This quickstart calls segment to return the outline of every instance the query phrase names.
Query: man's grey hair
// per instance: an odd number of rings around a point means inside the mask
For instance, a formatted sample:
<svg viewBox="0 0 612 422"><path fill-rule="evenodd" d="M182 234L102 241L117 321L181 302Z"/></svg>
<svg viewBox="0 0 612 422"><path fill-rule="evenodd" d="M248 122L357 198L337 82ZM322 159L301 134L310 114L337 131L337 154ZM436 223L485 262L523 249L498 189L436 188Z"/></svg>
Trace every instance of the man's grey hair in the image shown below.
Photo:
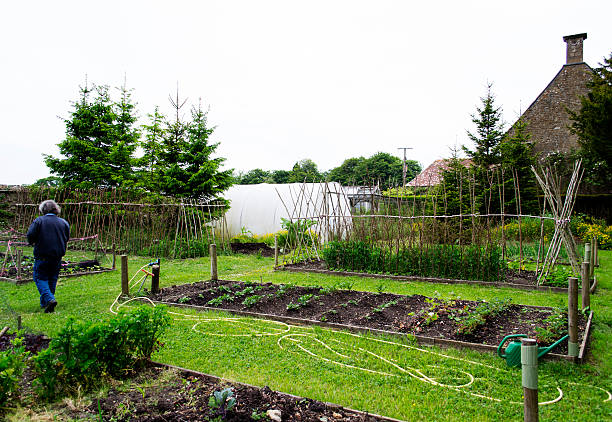
<svg viewBox="0 0 612 422"><path fill-rule="evenodd" d="M44 200L39 206L39 211L44 215L51 213L58 215L60 214L61 210L60 206L53 200Z"/></svg>

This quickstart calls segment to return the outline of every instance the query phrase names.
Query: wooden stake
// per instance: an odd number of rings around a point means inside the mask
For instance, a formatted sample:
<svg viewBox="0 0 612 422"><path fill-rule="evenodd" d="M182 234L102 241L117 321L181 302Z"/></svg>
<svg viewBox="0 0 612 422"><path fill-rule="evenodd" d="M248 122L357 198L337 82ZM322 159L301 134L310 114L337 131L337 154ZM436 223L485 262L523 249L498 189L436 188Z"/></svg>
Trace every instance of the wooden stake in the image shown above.
<svg viewBox="0 0 612 422"><path fill-rule="evenodd" d="M216 281L218 280L217 263L217 259L216 244L212 243L214 244L210 244L210 249L211 271L211 279L212 281Z"/></svg>
<svg viewBox="0 0 612 422"><path fill-rule="evenodd" d="M112 269L114 270L116 267L116 248L115 243L113 240L112 247Z"/></svg>
<svg viewBox="0 0 612 422"><path fill-rule="evenodd" d="M129 296L129 287L128 266L128 256L126 255L121 255L121 277L122 295Z"/></svg>
<svg viewBox="0 0 612 422"><path fill-rule="evenodd" d="M17 280L19 280L21 279L22 271L22 256L23 252L21 248L18 248L17 251Z"/></svg>
<svg viewBox="0 0 612 422"><path fill-rule="evenodd" d="M591 254L590 252L589 263L589 279L591 279L594 277L595 259L595 251L596 247L595 246L597 242L596 238L594 237L593 237L592 241Z"/></svg>
<svg viewBox="0 0 612 422"><path fill-rule="evenodd" d="M153 265L152 270L152 274L151 289L151 293L155 294L160 292L160 288L159 290L160 272L160 266L158 265Z"/></svg>
<svg viewBox="0 0 612 422"><path fill-rule="evenodd" d="M275 267L279 266L278 265L278 239L276 233L274 236L274 257Z"/></svg>
<svg viewBox="0 0 612 422"><path fill-rule="evenodd" d="M535 339L521 338L521 345L522 382L524 401L524 422L536 422L539 420L538 397L538 347Z"/></svg>
<svg viewBox="0 0 612 422"><path fill-rule="evenodd" d="M17 317L17 329L18 331L22 330L23 326L22 328L22 317L23 316L19 315Z"/></svg>
<svg viewBox="0 0 612 422"><path fill-rule="evenodd" d="M587 262L583 262L581 266L582 299L582 311L590 307L590 276L589 278L590 271L589 266L591 265Z"/></svg>
<svg viewBox="0 0 612 422"><path fill-rule="evenodd" d="M598 241L597 237L594 237L593 240L593 250L592 252L594 256L594 267L599 267L598 250Z"/></svg>
<svg viewBox="0 0 612 422"><path fill-rule="evenodd" d="M578 306L577 293L578 295L577 285L578 279L574 277L568 277L568 330L569 334L568 349L568 356L578 357Z"/></svg>

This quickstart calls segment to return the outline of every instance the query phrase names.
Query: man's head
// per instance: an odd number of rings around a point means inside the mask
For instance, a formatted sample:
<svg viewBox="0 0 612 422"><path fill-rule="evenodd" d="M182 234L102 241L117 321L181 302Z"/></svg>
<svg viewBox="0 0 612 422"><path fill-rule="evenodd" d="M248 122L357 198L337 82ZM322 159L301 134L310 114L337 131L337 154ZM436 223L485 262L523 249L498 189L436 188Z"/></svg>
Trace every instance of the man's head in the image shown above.
<svg viewBox="0 0 612 422"><path fill-rule="evenodd" d="M57 203L53 200L44 200L39 206L39 211L44 215L51 213L56 214L54 215L59 215L61 211L61 209Z"/></svg>

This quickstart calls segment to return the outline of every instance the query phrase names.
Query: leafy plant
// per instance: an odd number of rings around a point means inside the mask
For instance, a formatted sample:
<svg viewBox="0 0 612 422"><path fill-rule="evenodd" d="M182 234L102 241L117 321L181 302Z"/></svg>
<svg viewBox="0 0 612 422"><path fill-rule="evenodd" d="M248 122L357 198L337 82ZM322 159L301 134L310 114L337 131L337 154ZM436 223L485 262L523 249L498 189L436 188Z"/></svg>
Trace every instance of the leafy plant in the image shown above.
<svg viewBox="0 0 612 422"><path fill-rule="evenodd" d="M236 404L236 399L232 396L234 396L234 392L231 388L227 388L219 391L214 391L212 395L209 398L208 404L210 408L214 410L216 415L222 418L222 420L227 417L227 413L233 409Z"/></svg>
<svg viewBox="0 0 612 422"><path fill-rule="evenodd" d="M245 300L241 303L244 305L248 308L253 306L259 302L262 298L264 296L258 295L254 295L243 299Z"/></svg>
<svg viewBox="0 0 612 422"><path fill-rule="evenodd" d="M478 327L486 323L487 319L498 315L507 310L511 303L511 299L496 299L490 302L483 301L478 304L475 309L469 312L464 316L459 319L457 331L458 334L468 335L474 333Z"/></svg>
<svg viewBox="0 0 612 422"><path fill-rule="evenodd" d="M544 320L544 327L536 327L536 338L539 343L550 344L556 341L564 335L567 334L568 324L568 319L567 310L559 308L557 307L551 315Z"/></svg>
<svg viewBox="0 0 612 422"><path fill-rule="evenodd" d="M170 319L165 308L161 306L153 307L142 306L127 312L122 312L105 322L80 322L70 319L51 342L48 348L39 353L33 360L33 370L36 377L33 384L42 398L51 399L77 388L88 389L99 384L104 376L122 377L131 371L142 362L148 360L154 351L161 346L159 339L168 325Z"/></svg>
<svg viewBox="0 0 612 422"><path fill-rule="evenodd" d="M0 351L0 405L4 406L8 399L13 396L18 389L20 379L26 366L25 362L30 353L25 351L22 338L17 336L11 341L12 347L4 351Z"/></svg>
<svg viewBox="0 0 612 422"><path fill-rule="evenodd" d="M398 300L394 300L380 305L379 306L374 308L373 311L374 312L381 312L385 309L392 306L396 305L398 302Z"/></svg>
<svg viewBox="0 0 612 422"><path fill-rule="evenodd" d="M208 301L206 305L215 306L219 306L225 301L231 302L234 300L234 296L230 294L224 294Z"/></svg>

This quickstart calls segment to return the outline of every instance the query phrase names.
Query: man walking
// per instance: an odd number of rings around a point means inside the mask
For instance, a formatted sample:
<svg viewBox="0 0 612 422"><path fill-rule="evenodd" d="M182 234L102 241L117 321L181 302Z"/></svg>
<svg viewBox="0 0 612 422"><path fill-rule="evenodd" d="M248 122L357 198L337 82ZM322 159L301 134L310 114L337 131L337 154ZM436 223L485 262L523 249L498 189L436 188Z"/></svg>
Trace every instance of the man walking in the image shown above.
<svg viewBox="0 0 612 422"><path fill-rule="evenodd" d="M61 209L54 200L45 200L38 206L42 216L36 218L27 231L28 244L34 245L34 259L33 277L40 294L40 305L46 313L54 312L57 302L54 296L62 258L66 251L66 247L69 236L69 225L66 220L59 217Z"/></svg>

